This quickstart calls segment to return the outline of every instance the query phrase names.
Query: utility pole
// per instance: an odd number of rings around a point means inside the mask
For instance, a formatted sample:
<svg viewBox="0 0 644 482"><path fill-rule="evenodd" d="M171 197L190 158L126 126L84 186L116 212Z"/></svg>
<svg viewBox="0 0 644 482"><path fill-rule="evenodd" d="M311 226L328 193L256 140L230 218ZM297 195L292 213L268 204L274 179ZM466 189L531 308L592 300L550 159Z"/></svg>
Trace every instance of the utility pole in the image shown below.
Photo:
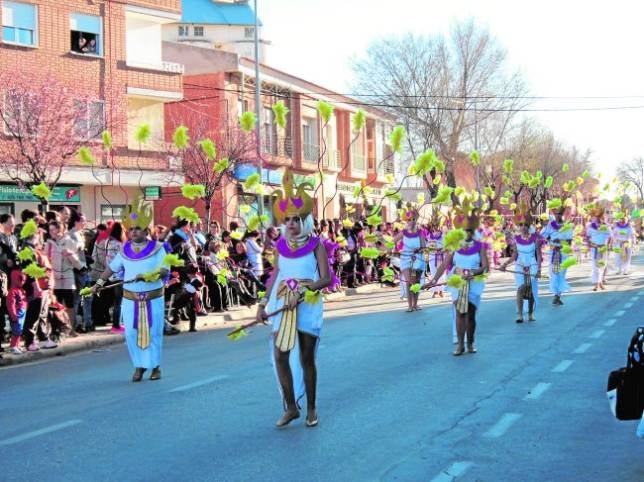
<svg viewBox="0 0 644 482"><path fill-rule="evenodd" d="M258 170L260 178L260 183L264 182L262 174L263 168L263 162L261 152L261 132L260 127L261 123L260 119L261 111L261 103L260 90L261 84L259 62L259 23L257 5L257 0L254 0L255 25L254 36L255 62L255 102L256 124L255 128L256 136L256 153L258 165ZM264 201L263 192L258 195L258 214L261 216L264 210Z"/></svg>

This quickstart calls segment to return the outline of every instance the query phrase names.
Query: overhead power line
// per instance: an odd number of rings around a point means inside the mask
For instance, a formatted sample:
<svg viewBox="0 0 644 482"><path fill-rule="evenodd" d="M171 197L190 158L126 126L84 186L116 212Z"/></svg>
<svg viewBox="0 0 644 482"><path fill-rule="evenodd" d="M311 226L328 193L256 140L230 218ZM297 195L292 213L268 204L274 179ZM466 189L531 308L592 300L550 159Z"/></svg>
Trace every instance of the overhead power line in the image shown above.
<svg viewBox="0 0 644 482"><path fill-rule="evenodd" d="M640 105L602 106L581 107L543 108L520 107L514 108L489 108L477 106L476 110L481 113L510 112L570 112L603 111L636 110L644 109L644 104ZM332 103L387 109L408 109L442 111L472 111L473 107L463 106L422 106L380 102L367 102L356 100L340 99L342 100L328 100ZM251 93L240 89L233 89L184 83L185 87L209 91L226 92L251 96ZM289 99L293 98L293 95L263 89L262 94ZM613 99L613 100L630 98L634 99L639 98L644 99L644 96L626 96L622 97L579 97L574 99ZM440 98L458 100L463 98L432 96L427 95L426 98ZM531 97L495 97L499 99L531 99ZM339 96L345 94L332 94L321 92L315 95L327 97L334 95ZM202 100L220 98L217 96L211 97L201 97L195 100ZM310 94L298 92L299 95L304 95L312 99L317 100ZM532 97L532 99L555 99L555 97ZM477 99L477 97L467 97L466 100ZM566 97L558 97L558 99L566 99ZM492 99L490 96L485 99Z"/></svg>

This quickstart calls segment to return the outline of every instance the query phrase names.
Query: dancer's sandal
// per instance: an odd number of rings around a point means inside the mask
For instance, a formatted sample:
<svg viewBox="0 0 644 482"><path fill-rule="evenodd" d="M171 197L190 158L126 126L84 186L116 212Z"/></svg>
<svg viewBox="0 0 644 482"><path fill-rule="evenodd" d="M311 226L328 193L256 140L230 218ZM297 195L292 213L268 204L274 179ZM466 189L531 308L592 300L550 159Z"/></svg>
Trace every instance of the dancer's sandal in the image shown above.
<svg viewBox="0 0 644 482"><path fill-rule="evenodd" d="M300 414L299 410L298 410L294 412L290 412L286 411L280 418L276 423L276 427L278 428L282 428L286 426L291 422L299 418Z"/></svg>
<svg viewBox="0 0 644 482"><path fill-rule="evenodd" d="M532 322L536 321L535 316L534 318L534 314L530 313L528 319L528 321Z"/></svg>
<svg viewBox="0 0 644 482"><path fill-rule="evenodd" d="M518 323L522 323L524 322L523 318L520 317L515 320L517 324Z"/></svg>
<svg viewBox="0 0 644 482"><path fill-rule="evenodd" d="M408 309L404 311L406 312L413 312L415 311L414 308L408 308Z"/></svg>
<svg viewBox="0 0 644 482"><path fill-rule="evenodd" d="M467 346L467 351L472 354L477 353L477 349L475 348L473 343L468 343Z"/></svg>
<svg viewBox="0 0 644 482"><path fill-rule="evenodd" d="M306 420L306 427L312 428L317 426L319 422L319 420L317 412L316 412L313 419L309 419L307 415Z"/></svg>
<svg viewBox="0 0 644 482"><path fill-rule="evenodd" d="M465 350L463 346L461 345L459 345L453 353L453 356L460 356L464 354Z"/></svg>

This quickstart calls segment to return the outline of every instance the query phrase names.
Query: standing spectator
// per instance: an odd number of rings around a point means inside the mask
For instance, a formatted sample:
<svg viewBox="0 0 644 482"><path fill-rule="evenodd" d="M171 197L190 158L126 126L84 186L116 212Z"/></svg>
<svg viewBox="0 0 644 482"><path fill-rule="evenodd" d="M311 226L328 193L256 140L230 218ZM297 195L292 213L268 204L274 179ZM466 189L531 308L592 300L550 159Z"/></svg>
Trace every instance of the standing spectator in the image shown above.
<svg viewBox="0 0 644 482"><path fill-rule="evenodd" d="M75 281L74 269L81 269L81 264L77 254L77 248L76 244L65 232L64 225L60 222L52 222L48 224L49 238L45 245L45 251L51 263L54 274L54 293L58 301L65 306L68 318L72 324L72 329L70 333L72 337L77 336L74 323L74 293L77 287Z"/></svg>
<svg viewBox="0 0 644 482"><path fill-rule="evenodd" d="M10 349L12 354L22 354L23 352L19 346L27 308L27 300L24 288L26 277L18 268L11 271L11 286L8 293L7 300L7 308L9 315L11 327L11 334Z"/></svg>
<svg viewBox="0 0 644 482"><path fill-rule="evenodd" d="M58 345L51 340L52 332L48 314L51 302L51 291L54 282L52 269L43 249L42 234L38 233L33 236L24 240L24 246L32 250L36 263L45 269L47 276L37 279L28 277L24 287L28 302L28 306L22 333L25 345L28 351L36 351L40 349L38 339L44 339L43 348L54 348Z"/></svg>
<svg viewBox="0 0 644 482"><path fill-rule="evenodd" d="M7 311L6 298L9 287L9 277L11 270L17 265L17 241L14 234L15 226L15 218L10 214L2 214L0 217L0 293L1 297L0 302L0 353L2 350L1 343L5 338L5 328Z"/></svg>
<svg viewBox="0 0 644 482"><path fill-rule="evenodd" d="M262 254L263 250L262 246L258 242L259 233L256 231L250 231L245 234L245 245L247 256L247 258L254 275L257 279L261 279L263 272Z"/></svg>
<svg viewBox="0 0 644 482"><path fill-rule="evenodd" d="M80 290L90 285L86 252L86 242L85 235L86 219L83 214L74 210L70 217L68 225L69 231L69 236L75 245L75 251L80 263L80 268L74 270L76 291L74 293L74 325L76 330L83 333L93 331L93 324L91 314L91 297L81 297L79 293ZM79 311L82 303L82 318L79 318Z"/></svg>
<svg viewBox="0 0 644 482"><path fill-rule="evenodd" d="M209 234L208 232L207 238L209 242L213 241L217 242L221 240L221 228L218 222L216 221L212 221L210 225Z"/></svg>
<svg viewBox="0 0 644 482"><path fill-rule="evenodd" d="M92 254L94 261L90 274L91 283L95 283L119 252L125 240L125 236L121 222L114 222L106 233L97 239ZM113 287L102 291L100 296L92 295L93 300L91 304L91 308L92 318L96 324L103 325L112 324L111 333L118 334L124 333L124 329L121 325L121 316L122 286ZM114 273L109 279L110 282L117 282L120 278L120 273ZM112 308L111 318L110 316L110 308Z"/></svg>

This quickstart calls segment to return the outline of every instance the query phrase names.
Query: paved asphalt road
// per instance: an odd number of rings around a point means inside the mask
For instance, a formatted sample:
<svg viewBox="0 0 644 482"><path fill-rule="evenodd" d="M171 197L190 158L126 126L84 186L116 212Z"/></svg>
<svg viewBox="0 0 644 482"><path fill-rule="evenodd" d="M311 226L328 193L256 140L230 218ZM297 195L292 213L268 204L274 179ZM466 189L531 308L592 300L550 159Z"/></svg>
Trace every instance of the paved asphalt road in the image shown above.
<svg viewBox="0 0 644 482"><path fill-rule="evenodd" d="M625 364L627 342L641 319L644 302L644 268L640 261L630 278L609 277L608 292L590 293L587 278L574 278L575 291L564 299L565 307L552 307L550 296L542 296L536 323L515 324L509 275L493 274L479 317L478 354L452 358L451 319L447 302L427 304L422 312L406 313L394 290L351 298L350 302L331 304L319 354L319 427L306 429L302 418L283 430L273 428L282 408L268 356L268 329L260 328L238 343L227 341L224 331L206 331L166 339L162 381L134 384L128 381L132 371L124 346L0 370L0 480L17 481L418 481L480 480L485 481L644 481L644 441L635 438L636 422L619 422L611 416L604 392L608 371Z"/></svg>

